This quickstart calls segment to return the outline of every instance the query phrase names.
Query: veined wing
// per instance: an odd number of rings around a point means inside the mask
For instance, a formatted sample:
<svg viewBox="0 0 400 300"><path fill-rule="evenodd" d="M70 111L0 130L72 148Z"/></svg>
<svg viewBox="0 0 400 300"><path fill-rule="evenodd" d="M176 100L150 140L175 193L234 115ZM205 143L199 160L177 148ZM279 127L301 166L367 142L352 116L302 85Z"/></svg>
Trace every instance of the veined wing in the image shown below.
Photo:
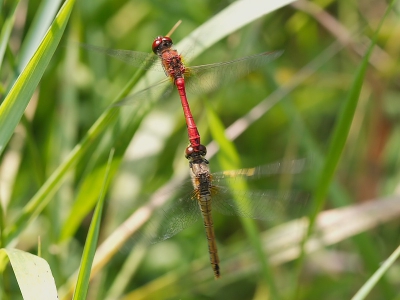
<svg viewBox="0 0 400 300"><path fill-rule="evenodd" d="M187 196L180 198L172 202L168 208L159 210L152 215L151 219L140 232L140 236L147 242L152 244L160 242L169 238L175 235L196 222L201 219L201 212L196 199L192 197L193 193L189 193Z"/></svg>
<svg viewBox="0 0 400 300"><path fill-rule="evenodd" d="M289 211L293 211L298 215L305 211L305 205L308 199L308 194L303 192L293 191L249 191L238 190L234 189L233 180L240 178L253 179L253 178L283 173L301 173L307 165L307 159L295 160L270 164L253 168L243 169L232 171L226 171L212 174L213 190L211 201L213 210L214 210L226 215L239 216L264 220L273 220ZM146 243L157 243L173 236L185 229L189 227L202 218L200 209L194 194L191 180L187 180L184 184L179 187L177 192L181 197L177 196L166 208L158 210L152 214L151 219L140 231L139 235ZM167 192L172 195L174 191Z"/></svg>
<svg viewBox="0 0 400 300"><path fill-rule="evenodd" d="M165 72L162 66L159 58L155 55L151 53L118 49L112 49L86 44L79 44L82 48L107 55L120 60L135 67L147 70L160 71Z"/></svg>
<svg viewBox="0 0 400 300"><path fill-rule="evenodd" d="M250 191L232 190L226 187L221 187L215 186L211 201L213 210L214 210L225 215L238 216L255 219L266 220L272 221L277 220L289 214L297 217L302 215L306 210L306 205L308 202L308 194L303 192L291 191Z"/></svg>
<svg viewBox="0 0 400 300"><path fill-rule="evenodd" d="M171 83L169 78L165 78L154 85L145 89L139 91L135 93L131 94L124 98L112 104L113 107L117 106L134 105L140 105L144 103L152 103L157 100L161 98L165 98L169 97L175 86Z"/></svg>
<svg viewBox="0 0 400 300"><path fill-rule="evenodd" d="M237 190L234 185L234 181L241 178L252 179L278 174L287 173L293 174L300 173L308 166L308 159L299 159L288 161L278 162L253 168L243 169L231 171L226 171L212 174L212 181L213 185L211 201L213 209L225 215L233 215L264 220L273 220L280 216L293 212L297 216L305 211L305 205L308 201L308 194L301 191L280 191L276 190L270 191L259 191ZM191 225L201 218L201 212L197 201L194 196L191 180L188 180L179 188L180 194L184 196L172 202L168 209L162 210L157 214L152 216L150 242L155 243L169 238Z"/></svg>
<svg viewBox="0 0 400 300"><path fill-rule="evenodd" d="M213 209L225 215L236 215L256 219L269 220L273 220L288 213L298 216L304 211L305 205L308 201L309 196L307 192L292 190L287 191L271 190L255 191L241 190L242 187L240 183L241 180L250 180L273 176L279 174L300 174L310 166L310 159L303 158L295 160L278 162L251 168L220 172L212 174L213 191L212 200ZM240 186L236 190L235 185Z"/></svg>
<svg viewBox="0 0 400 300"><path fill-rule="evenodd" d="M212 173L213 183L217 185L228 185L233 181L241 178L254 179L280 174L298 174L304 171L309 167L310 163L310 159L304 158L300 159L284 161L280 161L273 163L259 166L251 168L246 168L242 169Z"/></svg>
<svg viewBox="0 0 400 300"><path fill-rule="evenodd" d="M259 68L265 64L273 60L282 55L283 51L276 51L274 52L267 52L245 57L230 61L196 66L189 68L186 86L190 92L199 93L210 92L223 85L233 81Z"/></svg>

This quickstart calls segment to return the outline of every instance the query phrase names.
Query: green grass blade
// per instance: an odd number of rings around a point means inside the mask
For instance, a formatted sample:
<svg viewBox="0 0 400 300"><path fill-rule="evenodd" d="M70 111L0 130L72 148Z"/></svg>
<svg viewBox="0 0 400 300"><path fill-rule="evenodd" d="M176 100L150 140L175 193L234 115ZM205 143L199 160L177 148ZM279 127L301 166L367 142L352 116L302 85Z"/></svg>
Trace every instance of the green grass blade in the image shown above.
<svg viewBox="0 0 400 300"><path fill-rule="evenodd" d="M219 146L220 150L218 154L218 159L223 169L230 170L241 168L239 155L233 143L225 137L225 129L221 121L208 103L206 102L207 115L212 137ZM250 240L258 259L261 264L261 271L264 279L267 284L271 294L271 299L279 299L277 288L274 279L272 271L265 255L260 237L260 234L254 221L247 218L240 218L241 221L246 233ZM245 183L240 181L239 179L235 179L235 188L238 185L245 187ZM223 266L221 273L223 277Z"/></svg>
<svg viewBox="0 0 400 300"><path fill-rule="evenodd" d="M184 40L177 45L177 48L184 49L190 46L192 46L193 40L196 41L196 47L191 54L191 57L195 57L224 37L230 34L263 16L295 1L293 0L267 1L251 0L246 1L236 1L191 33L189 38Z"/></svg>
<svg viewBox="0 0 400 300"><path fill-rule="evenodd" d="M50 60L53 55L62 36L70 15L72 9L75 2L74 0L70 0L65 2L39 47L32 58L29 62L16 81L0 107L0 154L3 152L7 144L22 116Z"/></svg>
<svg viewBox="0 0 400 300"><path fill-rule="evenodd" d="M9 259L23 297L26 300L32 300L36 299L51 300L58 299L56 286L51 270L47 261L39 257L17 249L7 249L3 248L0 252L7 255Z"/></svg>
<svg viewBox="0 0 400 300"><path fill-rule="evenodd" d="M93 126L92 128L83 139L81 143L74 148L64 163L60 165L47 181L43 184L39 190L24 208L14 223L5 229L5 234L8 242L16 236L27 224L29 220L33 220L47 204L50 200L49 196L58 189L66 175L68 170L74 165L91 143L110 123L114 121L117 115L117 109L113 109L106 112Z"/></svg>
<svg viewBox="0 0 400 300"><path fill-rule="evenodd" d="M281 105L284 109L288 117L294 124L297 136L301 136L302 148L306 149L306 153L312 153L313 161L316 170L320 169L323 163L324 159L321 149L317 145L317 141L316 141L307 127L293 104L294 99L290 98L291 101L282 101ZM376 246L374 243L374 239L367 234L358 234L352 238L355 244L358 248L359 252L364 264L371 273L376 269L376 265L380 264L381 258L380 254L376 252ZM351 205L353 200L342 184L340 184L336 178L333 178L329 194L331 200L331 204L336 207ZM384 279L379 282L385 290L390 290L389 283ZM331 51L329 49L328 53L321 53L320 56L324 56L324 61L333 56ZM316 68L316 61L309 64L314 66L310 69Z"/></svg>
<svg viewBox="0 0 400 300"><path fill-rule="evenodd" d="M60 241L66 240L72 236L76 231L81 224L82 221L88 214L93 208L93 194L95 190L99 191L99 186L101 186L104 181L104 175L105 169L110 168L107 166L101 166L103 167L96 168L91 171L82 183L75 201L67 219L65 222L61 232ZM113 161L112 169L116 169L117 164ZM102 182L100 175L103 175Z"/></svg>
<svg viewBox="0 0 400 300"><path fill-rule="evenodd" d="M326 158L320 178L316 188L314 198L315 208L310 221L310 230L312 230L316 217L325 203L325 199L335 171L344 148L350 129L358 102L365 76L371 54L376 42L381 27L394 2L392 1L381 21L374 35L374 37L358 69L356 72L354 80L341 112L333 133L332 139L328 154Z"/></svg>
<svg viewBox="0 0 400 300"><path fill-rule="evenodd" d="M361 300L366 298L369 293L382 277L387 271L395 262L399 257L400 255L400 245L392 254L381 266L370 278L362 287L351 299L354 300Z"/></svg>
<svg viewBox="0 0 400 300"><path fill-rule="evenodd" d="M19 1L14 1L13 6L10 10L10 13L4 21L1 31L0 36L0 70L2 65L2 64L4 56L7 46L11 33L12 29L14 25L15 17L15 11L19 3Z"/></svg>
<svg viewBox="0 0 400 300"><path fill-rule="evenodd" d="M104 177L103 186L99 198L91 223L85 245L84 250L81 261L80 268L76 288L73 299L86 299L86 296L89 284L91 269L97 245L100 227L102 212L104 204L105 196L106 191L109 185L110 179L109 175L111 164L114 154L114 149L112 149L109 156L107 167Z"/></svg>
<svg viewBox="0 0 400 300"><path fill-rule="evenodd" d="M33 50L37 48L39 44L51 23L56 13L59 6L62 2L61 0L47 0L41 2L39 6L38 10L25 38L22 46L19 53L18 60L18 70L23 70L33 54Z"/></svg>
<svg viewBox="0 0 400 300"><path fill-rule="evenodd" d="M314 193L314 209L310 216L310 222L308 232L302 244L302 254L298 264L297 274L299 274L304 257L304 244L307 238L309 237L313 230L317 216L323 207L326 201L326 197L339 161L345 145L355 113L367 69L372 51L376 43L380 29L385 19L392 7L395 1L392 1L390 6L387 9L379 24L369 47L360 65L355 74L355 76L349 92L342 109L335 127L326 159Z"/></svg>

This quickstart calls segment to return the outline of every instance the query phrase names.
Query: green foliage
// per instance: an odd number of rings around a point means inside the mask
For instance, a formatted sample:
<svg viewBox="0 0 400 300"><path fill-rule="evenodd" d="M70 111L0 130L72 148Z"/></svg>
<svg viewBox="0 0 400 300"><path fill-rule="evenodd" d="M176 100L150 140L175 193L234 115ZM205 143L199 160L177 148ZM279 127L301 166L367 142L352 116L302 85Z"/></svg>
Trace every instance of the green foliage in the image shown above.
<svg viewBox="0 0 400 300"><path fill-rule="evenodd" d="M382 19L388 4L338 1L297 2L291 5L286 1L145 1L141 0L65 1L63 7L57 7L57 1L1 1L0 65L1 91L4 99L0 108L1 196L2 205L0 226L3 252L0 299L18 299L24 287L14 269L8 266L4 251L13 251L29 258L26 262L27 269L34 260L28 252L36 252L38 235L42 240L41 254L50 267L60 299L71 299L78 283L76 298L99 299L264 299L268 298L329 299L349 299L365 284L363 298L389 299L398 293L398 267L391 253L398 248L399 200L395 196L400 178L398 60L400 46L398 10ZM148 98L129 106L111 106L132 92L154 84L166 76L161 72L139 70L112 58L79 48L78 43L148 52L154 37L165 34L180 18L183 22L171 36L190 66L229 60L270 50L285 50L282 56L246 76L212 91L189 95L189 101L213 172L236 168L264 165L279 160L290 161L296 158L306 158L308 162L301 174L284 174L243 182L238 179L230 184L242 188L249 195L254 191L291 189L305 195L293 201L277 221L257 221L213 214L221 262L221 279L214 280L208 257L206 240L201 222L156 245L149 245L146 233L141 228L146 221L157 222L173 199L175 188L188 180L188 165L184 155L187 139L186 127L177 95L158 101ZM304 258L298 263L302 235L307 229L307 219L292 221L293 216L304 216L314 207L315 224L304 244ZM382 20L382 26L369 60L365 50ZM95 207L100 195L105 202L102 219ZM100 245L92 262L98 229ZM111 148L116 150L112 162L107 163ZM103 182L106 170L111 184ZM77 281L81 261L83 274ZM382 261L388 260L373 277ZM85 241L92 247L84 250Z"/></svg>

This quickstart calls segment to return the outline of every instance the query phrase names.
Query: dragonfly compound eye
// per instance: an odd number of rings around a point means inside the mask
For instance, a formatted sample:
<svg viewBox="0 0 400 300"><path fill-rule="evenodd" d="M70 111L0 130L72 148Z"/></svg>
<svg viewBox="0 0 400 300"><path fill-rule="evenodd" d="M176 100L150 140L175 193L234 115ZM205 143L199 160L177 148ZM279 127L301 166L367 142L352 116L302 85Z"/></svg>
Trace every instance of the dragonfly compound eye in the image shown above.
<svg viewBox="0 0 400 300"><path fill-rule="evenodd" d="M161 50L166 49L171 48L171 47L173 43L171 38L167 37L158 36L153 42L152 47L152 51L157 55L159 55Z"/></svg>
<svg viewBox="0 0 400 300"><path fill-rule="evenodd" d="M163 37L162 39L162 43L164 47L171 47L173 43L171 38L169 37Z"/></svg>
<svg viewBox="0 0 400 300"><path fill-rule="evenodd" d="M201 156L205 156L207 154L207 150L205 146L201 144L199 146L199 151Z"/></svg>
<svg viewBox="0 0 400 300"><path fill-rule="evenodd" d="M192 146L188 146L185 151L185 157L188 159L192 156L194 152L194 148Z"/></svg>
<svg viewBox="0 0 400 300"><path fill-rule="evenodd" d="M163 41L163 37L162 36L158 36L153 42L152 46L152 50L156 55L158 50L158 49L160 45L161 45Z"/></svg>

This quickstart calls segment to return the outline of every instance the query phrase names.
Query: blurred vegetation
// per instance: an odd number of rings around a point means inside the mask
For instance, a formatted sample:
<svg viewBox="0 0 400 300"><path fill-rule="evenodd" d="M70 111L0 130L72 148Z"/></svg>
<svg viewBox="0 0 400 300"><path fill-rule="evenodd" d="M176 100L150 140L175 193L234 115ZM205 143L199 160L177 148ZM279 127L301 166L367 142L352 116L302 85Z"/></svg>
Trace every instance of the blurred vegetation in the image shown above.
<svg viewBox="0 0 400 300"><path fill-rule="evenodd" d="M184 21L171 37L178 42L231 5L233 1L98 0L76 2L62 39L1 158L2 247L13 247L36 254L40 235L42 257L48 261L62 300L71 297L95 205L103 185L107 159L111 148L115 148L115 156L110 173L111 185L107 195L101 226L99 244L125 229L123 222L154 198L161 188L188 171L184 152L188 142L185 123L177 96L132 107L108 108L118 95L135 84L134 76L142 80L161 75L150 71L144 75L134 68L115 59L79 48L78 42L110 48L150 52L153 39L168 32L178 20ZM304 173L288 178L284 176L249 183L249 189L292 188L311 194L298 203L291 204L291 217L308 215L324 160L329 150L332 134L367 48L388 6L387 2L318 0L313 2L300 1L258 18L214 44L190 62L190 49L177 49L187 54L190 66L229 60L266 51L284 50L283 55L249 75L212 91L190 96L189 101L204 144L208 145L210 166L213 172L222 171L226 166L251 167L294 158L308 158L310 163ZM267 299L268 295L290 299L348 299L355 293L399 244L399 219L394 215L355 235L305 255L303 264L296 262L297 255L284 264L272 262L266 271L262 267L270 258L261 258L253 248L255 239L238 217L227 217L214 214L214 224L220 253L222 278L215 282L209 263L203 225L199 222L166 241L150 246L140 241L140 236L121 246L117 254L110 250L111 259L102 258L90 283L87 299L150 299ZM400 19L398 3L384 21L371 57L348 137L323 210L362 204L398 194L400 176L399 93ZM21 69L25 40L32 34L39 42L44 33L36 32L41 1L20 2L13 13L14 1L1 2L3 30L10 14L15 18L11 35L7 41L0 73L0 94L6 97ZM373 290L369 299L399 299L399 264L395 263ZM20 292L11 268L7 267L3 274L1 299L19 299ZM259 113L240 135L237 127L228 133L229 146L224 148L221 130L244 118L253 108L253 115ZM274 222L256 221L260 238L269 234ZM46 187L56 173L61 175L51 188ZM40 198L35 209L27 210L27 204ZM217 148L213 136L222 150L212 155ZM222 22L216 32L229 25ZM357 222L356 216L346 222ZM32 43L31 52L38 46ZM232 19L245 16L231 15Z"/></svg>

